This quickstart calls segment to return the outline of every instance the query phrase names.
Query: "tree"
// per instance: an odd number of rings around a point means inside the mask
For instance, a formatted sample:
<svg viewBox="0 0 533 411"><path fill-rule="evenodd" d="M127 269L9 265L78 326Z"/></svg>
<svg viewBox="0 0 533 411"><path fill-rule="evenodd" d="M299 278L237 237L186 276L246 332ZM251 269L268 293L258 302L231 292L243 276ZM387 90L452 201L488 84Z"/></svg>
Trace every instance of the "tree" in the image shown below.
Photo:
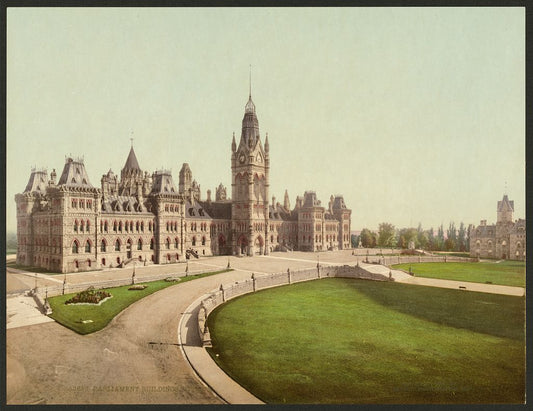
<svg viewBox="0 0 533 411"><path fill-rule="evenodd" d="M351 234L351 244L352 248L357 248L358 246L359 238L360 237L354 234Z"/></svg>
<svg viewBox="0 0 533 411"><path fill-rule="evenodd" d="M421 231L420 233L419 231L417 238L418 242L418 246L423 249L427 249L429 243L429 239L428 232L426 231Z"/></svg>
<svg viewBox="0 0 533 411"><path fill-rule="evenodd" d="M371 248L375 247L376 243L375 242L375 238L373 234L369 229L365 228L360 232L360 237L361 243L364 248Z"/></svg>
<svg viewBox="0 0 533 411"><path fill-rule="evenodd" d="M453 251L455 248L456 244L455 240L451 238L447 238L444 243L444 247L446 251Z"/></svg>
<svg viewBox="0 0 533 411"><path fill-rule="evenodd" d="M457 244L456 246L457 250L463 252L467 250L466 230L463 222L461 222L460 225L458 232L457 239Z"/></svg>
<svg viewBox="0 0 533 411"><path fill-rule="evenodd" d="M378 236L378 245L381 247L392 247L396 245L395 233L395 229L393 225L389 223L382 223L379 225Z"/></svg>
<svg viewBox="0 0 533 411"><path fill-rule="evenodd" d="M436 240L436 243L435 250L443 250L444 248L444 232L443 225L441 224L438 229Z"/></svg>
<svg viewBox="0 0 533 411"><path fill-rule="evenodd" d="M436 250L436 240L434 234L434 230L435 229L431 228L427 231L428 243L428 249L432 251L435 250Z"/></svg>
<svg viewBox="0 0 533 411"><path fill-rule="evenodd" d="M410 243L412 243L416 249L418 246L418 230L414 228L404 228L400 230L399 229L397 244L400 247L405 249L409 247Z"/></svg>

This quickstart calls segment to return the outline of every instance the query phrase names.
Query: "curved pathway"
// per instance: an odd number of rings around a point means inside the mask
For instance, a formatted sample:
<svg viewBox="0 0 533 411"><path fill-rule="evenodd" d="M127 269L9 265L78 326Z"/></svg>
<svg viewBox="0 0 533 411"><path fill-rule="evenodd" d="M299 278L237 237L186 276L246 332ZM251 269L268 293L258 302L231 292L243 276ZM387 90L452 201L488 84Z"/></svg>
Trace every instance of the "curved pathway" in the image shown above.
<svg viewBox="0 0 533 411"><path fill-rule="evenodd" d="M30 404L34 403L61 404L133 403L144 404L182 403L186 404L223 403L204 383L199 380L180 351L177 331L180 318L193 300L223 283L249 278L249 273L242 271L234 271L195 280L159 291L135 303L118 315L105 329L92 334L81 336L54 322L7 330L7 404Z"/></svg>

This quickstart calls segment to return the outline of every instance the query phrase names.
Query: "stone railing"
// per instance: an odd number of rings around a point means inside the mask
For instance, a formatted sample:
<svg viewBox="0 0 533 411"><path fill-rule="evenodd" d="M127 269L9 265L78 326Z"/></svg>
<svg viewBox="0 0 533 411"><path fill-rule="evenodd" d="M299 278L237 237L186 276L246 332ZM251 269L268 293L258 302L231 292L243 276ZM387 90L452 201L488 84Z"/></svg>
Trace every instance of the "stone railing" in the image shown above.
<svg viewBox="0 0 533 411"><path fill-rule="evenodd" d="M202 300L198 314L198 329L200 338L204 346L211 346L211 342L209 330L207 324L207 319L209 315L216 307L232 298L245 294L254 292L263 289L323 278L336 277L357 278L378 281L390 281L389 277L384 275L370 272L359 266L326 266L320 265L319 268L304 269L279 273L258 275L252 274L251 278L246 280L224 285L221 284L219 288L209 293L207 297Z"/></svg>
<svg viewBox="0 0 533 411"><path fill-rule="evenodd" d="M391 265L407 263L418 263L441 262L475 262L479 261L475 258L462 257L450 256L422 256L424 255L416 256L383 256L378 255L374 256L368 256L368 263L372 263L384 265L390 267ZM366 256L360 262L367 262Z"/></svg>
<svg viewBox="0 0 533 411"><path fill-rule="evenodd" d="M187 274L182 272L173 274L159 274L147 277L134 276L122 278L118 278L114 280L100 281L94 283L90 282L76 284L66 283L62 285L44 287L40 286L36 290L32 290L38 297L44 300L48 297L52 297L63 294L77 293L83 291L92 286L96 289L108 288L140 283L146 283L152 281L163 280L167 278L171 278L176 280L181 277L190 276L197 274L203 274L210 271L201 270L196 271L189 271Z"/></svg>

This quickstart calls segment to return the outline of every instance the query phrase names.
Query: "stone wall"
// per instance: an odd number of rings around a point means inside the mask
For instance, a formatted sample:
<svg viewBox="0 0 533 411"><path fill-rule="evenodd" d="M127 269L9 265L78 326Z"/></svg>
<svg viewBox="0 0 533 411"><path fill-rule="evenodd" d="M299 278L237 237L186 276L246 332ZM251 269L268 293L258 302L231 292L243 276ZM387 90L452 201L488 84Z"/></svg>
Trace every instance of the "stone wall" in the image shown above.
<svg viewBox="0 0 533 411"><path fill-rule="evenodd" d="M201 302L201 306L198 315L198 326L199 334L204 346L211 346L209 330L206 324L208 315L219 305L232 298L263 289L300 282L330 277L339 277L364 279L376 281L389 281L389 277L384 275L369 272L359 266L323 266L321 264L319 268L305 269L272 274L260 275L253 274L251 278L243 281L230 284L221 285L218 289L213 291Z"/></svg>

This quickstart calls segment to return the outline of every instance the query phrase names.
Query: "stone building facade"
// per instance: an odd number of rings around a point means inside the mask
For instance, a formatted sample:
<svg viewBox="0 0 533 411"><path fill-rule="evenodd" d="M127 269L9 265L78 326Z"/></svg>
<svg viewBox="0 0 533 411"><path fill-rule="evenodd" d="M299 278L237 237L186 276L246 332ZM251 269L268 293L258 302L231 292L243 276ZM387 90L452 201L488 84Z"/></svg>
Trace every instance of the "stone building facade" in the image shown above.
<svg viewBox="0 0 533 411"><path fill-rule="evenodd" d="M521 219L513 220L514 206L514 201L510 201L507 195L504 195L501 201L497 202L497 224L487 225L486 220L481 220L480 225L471 230L470 237L470 255L473 257L502 259L525 260L526 254L526 223L525 219Z"/></svg>
<svg viewBox="0 0 533 411"><path fill-rule="evenodd" d="M342 195L331 196L328 207L323 207L313 191L306 191L302 197L297 197L295 207L291 209L287 190L282 205L273 198L269 201L269 176L270 166L268 133L262 143L255 106L250 95L242 122L241 137L237 146L234 134L231 146L231 199L222 183L216 188L214 201L208 189L206 199L201 198L200 186L193 178L192 172L187 162L182 166L177 187L169 170L158 170L151 174L141 169L132 145L119 177L110 170L101 177L100 188L91 185L83 159L67 158L59 180L54 169L49 177L46 170L33 169L25 190L15 196L17 207L18 264L40 267L56 272L70 272L138 264L165 264L178 262L191 257L214 255L244 255L265 254L277 250L299 250L312 251L350 248L351 210L346 207Z"/></svg>

